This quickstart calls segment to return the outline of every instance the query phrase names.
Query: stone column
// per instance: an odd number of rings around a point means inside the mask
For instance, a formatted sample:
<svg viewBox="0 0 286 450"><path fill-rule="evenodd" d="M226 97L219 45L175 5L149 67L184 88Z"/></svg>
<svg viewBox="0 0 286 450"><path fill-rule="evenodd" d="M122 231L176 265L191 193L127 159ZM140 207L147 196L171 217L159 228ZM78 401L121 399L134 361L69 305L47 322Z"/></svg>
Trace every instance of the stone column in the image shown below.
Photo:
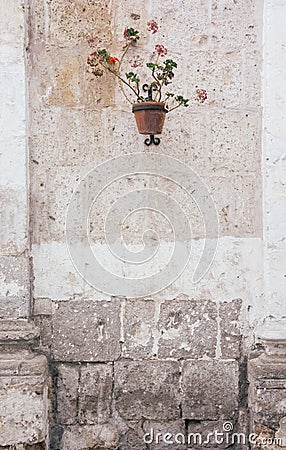
<svg viewBox="0 0 286 450"><path fill-rule="evenodd" d="M285 48L286 44L284 26L284 19L286 12L286 3L278 0L266 0L264 14L263 103L264 116L263 121L263 144L264 210L264 284L267 307L265 313L265 319L256 332L256 341L260 349L259 354L252 353L249 365L250 403L252 431L259 436L257 442L252 448L281 448L286 445L285 419L286 415L286 324L285 320L286 306L285 298L286 286L286 249L285 240L286 218L286 178L285 174L286 136L285 126L286 110L285 101L286 97L285 74ZM262 447L261 439L269 439L268 443Z"/></svg>
<svg viewBox="0 0 286 450"><path fill-rule="evenodd" d="M27 175L28 159L27 144L25 48L26 44L26 10L24 1L16 0L1 0L0 37L0 161L1 168L0 187L1 212L0 217L0 401L1 405L0 422L0 448L11 449L47 449L48 379L46 358L40 355L35 357L32 348L39 338L38 331L29 320L30 310L30 267L28 225L29 220L28 179Z"/></svg>
<svg viewBox="0 0 286 450"><path fill-rule="evenodd" d="M261 448L274 450L286 446L286 346L286 319L267 321L260 329L257 334L257 340L262 350L250 357L248 374L250 385L249 393L250 409L251 431L255 435L252 440L253 449L259 449Z"/></svg>

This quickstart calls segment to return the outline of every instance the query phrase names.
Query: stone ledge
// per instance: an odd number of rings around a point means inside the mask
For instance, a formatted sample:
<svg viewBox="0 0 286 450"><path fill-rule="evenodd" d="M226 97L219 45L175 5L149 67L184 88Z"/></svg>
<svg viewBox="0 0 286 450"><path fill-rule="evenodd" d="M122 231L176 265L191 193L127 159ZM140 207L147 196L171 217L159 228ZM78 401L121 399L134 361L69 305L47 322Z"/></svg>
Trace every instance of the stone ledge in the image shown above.
<svg viewBox="0 0 286 450"><path fill-rule="evenodd" d="M269 318L263 323L257 332L257 340L265 346L267 354L277 354L286 355L286 318L280 319L271 319Z"/></svg>
<svg viewBox="0 0 286 450"><path fill-rule="evenodd" d="M39 375L45 375L47 371L47 363L45 355L39 355L35 356L27 351L21 352L0 354L0 377L10 375L30 376Z"/></svg>
<svg viewBox="0 0 286 450"><path fill-rule="evenodd" d="M25 319L9 320L2 319L0 322L0 344L8 344L16 342L31 342L39 337L39 329L32 323Z"/></svg>
<svg viewBox="0 0 286 450"><path fill-rule="evenodd" d="M285 442L286 436L284 424L284 420L286 416L286 348L284 336L285 332L281 321L272 320L264 323L256 336L265 348L265 352L258 354L254 352L249 356L248 369L249 393L250 430L259 436L271 439L275 437L281 438ZM270 448L276 449L275 446Z"/></svg>

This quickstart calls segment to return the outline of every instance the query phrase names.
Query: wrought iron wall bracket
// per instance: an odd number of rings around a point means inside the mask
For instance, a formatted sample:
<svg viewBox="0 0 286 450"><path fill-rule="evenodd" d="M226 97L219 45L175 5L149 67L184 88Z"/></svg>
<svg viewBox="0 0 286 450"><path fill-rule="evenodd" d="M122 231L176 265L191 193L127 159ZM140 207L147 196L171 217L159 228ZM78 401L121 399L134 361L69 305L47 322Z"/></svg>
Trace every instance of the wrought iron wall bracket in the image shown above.
<svg viewBox="0 0 286 450"><path fill-rule="evenodd" d="M144 145L150 146L152 144L156 145L156 146L160 144L160 138L154 136L154 134L150 134L149 138L146 138L144 142L146 144Z"/></svg>
<svg viewBox="0 0 286 450"><path fill-rule="evenodd" d="M153 101L153 91L157 91L158 89L158 88L155 83L150 85L144 84L142 87L143 91L148 93L148 98L147 96L146 100L151 101ZM153 144L157 146L158 145L160 144L160 140L159 138L154 136L154 134L150 134L149 138L146 138L144 142L145 144L145 145L149 146Z"/></svg>

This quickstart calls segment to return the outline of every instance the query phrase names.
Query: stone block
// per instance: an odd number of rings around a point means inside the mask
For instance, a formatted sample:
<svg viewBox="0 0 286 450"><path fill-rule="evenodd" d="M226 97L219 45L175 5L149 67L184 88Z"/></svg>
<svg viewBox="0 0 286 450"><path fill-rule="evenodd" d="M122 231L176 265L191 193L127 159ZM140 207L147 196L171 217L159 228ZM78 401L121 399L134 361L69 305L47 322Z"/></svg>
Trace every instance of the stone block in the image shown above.
<svg viewBox="0 0 286 450"><path fill-rule="evenodd" d="M79 407L79 422L82 424L90 424L107 422L111 414L112 387L113 385L113 369L112 365L106 364L89 364L81 369L79 396L78 409Z"/></svg>
<svg viewBox="0 0 286 450"><path fill-rule="evenodd" d="M280 421L286 416L286 367L285 354L271 355L262 354L260 356L252 358L251 355L248 365L249 395L249 402L251 413L252 426L256 428L260 425L269 429L278 430ZM285 344L281 346L285 353ZM275 341L275 337L273 337L272 346Z"/></svg>
<svg viewBox="0 0 286 450"><path fill-rule="evenodd" d="M61 361L111 361L117 359L120 355L120 346L119 342L120 338L120 307L119 300L115 299L111 301L100 301L80 300L64 302L60 303L53 317L53 339L52 346L54 358Z"/></svg>
<svg viewBox="0 0 286 450"><path fill-rule="evenodd" d="M232 361L210 360L208 361L188 361L184 362L182 376L182 387L183 391L182 412L184 418L192 420L217 420L221 417L231 421L237 414L238 400L238 379L239 375L237 362Z"/></svg>
<svg viewBox="0 0 286 450"><path fill-rule="evenodd" d="M153 353L153 340L155 328L155 317L156 303L151 300L134 299L136 300L126 300L124 308L124 323L123 327L124 331L124 342L122 346L122 356L128 358L137 359L150 357Z"/></svg>
<svg viewBox="0 0 286 450"><path fill-rule="evenodd" d="M242 304L242 299L236 299L230 302L224 302L219 305L220 320L221 340L221 352L223 358L234 358L238 359L241 355L241 341L242 331L240 328L240 324L239 322Z"/></svg>
<svg viewBox="0 0 286 450"><path fill-rule="evenodd" d="M214 177L209 178L206 182L215 204L219 217L219 236L229 235L239 237L260 236L262 228L261 221L261 181L258 175L251 174L245 175L240 173L234 174L231 177L222 173L219 176L218 172Z"/></svg>
<svg viewBox="0 0 286 450"><path fill-rule="evenodd" d="M148 361L139 361L119 362L115 363L115 407L120 416L126 420L138 420L142 418L157 420L174 420L180 418L180 391L179 387L180 371L180 363L169 361Z"/></svg>
<svg viewBox="0 0 286 450"><path fill-rule="evenodd" d="M145 425L144 428L145 432L145 442L148 444L150 441L150 450L155 450L159 448L163 450L171 448L179 450L182 450L186 448L184 439L185 435L185 424L183 420L180 420L164 422L150 422L150 428Z"/></svg>
<svg viewBox="0 0 286 450"><path fill-rule="evenodd" d="M44 376L47 372L47 365L45 356L39 355L34 356L27 350L20 350L15 352L15 348L11 346L9 354L8 351L2 353L0 361L0 371L1 381L9 379L3 377L14 376L19 375L19 378L12 378L13 382L17 384L17 380L20 382L25 379L26 376L36 376L40 375Z"/></svg>
<svg viewBox="0 0 286 450"><path fill-rule="evenodd" d="M39 345L41 349L49 350L51 346L52 342L53 333L52 328L52 317L50 316L46 316L43 315L39 316L35 316L33 317L33 321L37 327L39 331L40 335L40 340Z"/></svg>
<svg viewBox="0 0 286 450"><path fill-rule="evenodd" d="M102 110L101 111L101 118L103 126L104 138L102 145L105 157L105 160L113 158L117 156L143 151L144 147L145 147L143 137L138 134L134 116L132 113L132 106L119 96L122 94L118 91L116 98L116 102L121 106L116 108L108 107Z"/></svg>
<svg viewBox="0 0 286 450"><path fill-rule="evenodd" d="M14 136L0 140L1 149L0 160L1 169L2 169L0 182L1 190L5 199L10 194L10 198L16 201L15 194L21 198L24 200L23 193L26 193L26 137L18 137ZM15 247L20 254L23 250L23 247L17 248L17 243L14 242ZM18 219L18 226L19 228L18 232L21 230L20 236L23 232L22 224L21 227ZM18 205L18 215L22 210L22 205ZM5 203L5 209L10 207ZM6 195L4 189L8 191ZM19 186L21 190L19 194Z"/></svg>
<svg viewBox="0 0 286 450"><path fill-rule="evenodd" d="M32 177L33 187L32 192L33 204L31 216L34 224L33 231L33 241L36 243L51 240L64 240L65 232L65 222L68 203L74 190L80 179L79 169L71 166L60 169L54 166L44 169L43 167L35 169ZM53 183L50 182L53 178Z"/></svg>
<svg viewBox="0 0 286 450"><path fill-rule="evenodd" d="M24 360L20 362L19 370L19 374L22 376L33 376L35 375L40 376L44 376L48 373L47 362L46 357L43 355L35 355L29 354Z"/></svg>
<svg viewBox="0 0 286 450"><path fill-rule="evenodd" d="M150 176L143 174L128 174L120 179L116 179L118 175L116 161L113 166L111 164L112 177L112 181L110 185L105 185L102 191L94 201L90 206L89 217L90 243L106 242L107 238L113 243L117 240L121 234L125 246L134 244L142 247L142 236L148 227L148 213L150 212L143 208L139 208L142 203L138 200L140 192L148 187ZM111 208L114 208L114 220L108 221ZM106 263L109 263L108 259L112 260L117 258L110 257L110 251L108 251L108 257Z"/></svg>
<svg viewBox="0 0 286 450"><path fill-rule="evenodd" d="M79 426L79 425L66 427L63 434L61 442L61 450L85 450L89 448L96 450L117 450L120 436L125 431L126 427L121 421L111 421L104 424Z"/></svg>
<svg viewBox="0 0 286 450"><path fill-rule="evenodd" d="M174 8L174 5L170 2L157 2L152 5L152 15L158 19L158 23L160 27L158 33L162 42L168 49L170 54L172 52L180 53L185 48L192 48L200 49L205 47L208 42L208 30L209 26L208 3L206 0L199 0L195 3L190 3L186 0L182 0L179 8ZM171 29L181 30L177 33L170 33Z"/></svg>
<svg viewBox="0 0 286 450"><path fill-rule="evenodd" d="M24 32L23 34L22 30L24 26L25 17L24 10L21 3L16 0L12 0L5 3L5 18L3 15L0 20L0 28L1 40L10 42L23 44Z"/></svg>
<svg viewBox="0 0 286 450"><path fill-rule="evenodd" d="M151 450L172 448L180 450L186 449L185 428L184 420L162 422L144 421L143 420L139 422L127 422L129 429L127 432L122 438L120 442L120 450L141 450L145 446Z"/></svg>
<svg viewBox="0 0 286 450"><path fill-rule="evenodd" d="M194 89L197 87L203 89L207 89L208 95L208 99L205 105L194 106L191 108L206 108L206 106L222 108L222 107L231 108L238 108L242 106L244 99L243 88L244 90L243 56L240 52L234 51L219 52L201 51L199 52L189 52L188 62L186 64L186 84Z"/></svg>
<svg viewBox="0 0 286 450"><path fill-rule="evenodd" d="M188 421L187 428L187 438L188 448L207 448L211 449L218 448L228 448L234 444L234 448L244 449L248 449L248 436L240 426L240 425L228 420L219 420L217 421Z"/></svg>
<svg viewBox="0 0 286 450"><path fill-rule="evenodd" d="M120 441L120 447L118 447L122 450L141 450L143 445L145 445L144 442L144 432L142 428L142 423L141 421L139 422L127 422L128 430L121 438Z"/></svg>
<svg viewBox="0 0 286 450"><path fill-rule="evenodd" d="M10 355L2 353L1 362L0 389L1 411L0 426L1 424L0 446L30 445L45 442L47 435L48 393L48 387L47 364L44 356L34 356L28 352L15 352ZM12 373L8 374L12 363L17 369ZM5 366L9 370L4 370Z"/></svg>
<svg viewBox="0 0 286 450"><path fill-rule="evenodd" d="M172 358L192 358L215 357L217 338L217 308L215 303L207 300L196 300L188 299L182 300L178 299L174 299L169 301L166 301L161 304L159 321L158 325L160 337L158 358L174 357Z"/></svg>
<svg viewBox="0 0 286 450"><path fill-rule="evenodd" d="M261 127L259 113L250 111L215 111L210 114L208 125L211 131L210 136L210 147L206 149L210 167L213 172L224 169L225 173L231 174L232 171L254 172L259 171L261 145L260 141Z"/></svg>
<svg viewBox="0 0 286 450"><path fill-rule="evenodd" d="M120 49L124 46L123 31L127 25L138 30L145 30L148 20L150 20L150 14L144 0L121 0L123 1L117 2L116 9L113 9L112 20L116 22L116 27L112 30L113 34L113 42L115 42L118 49Z"/></svg>
<svg viewBox="0 0 286 450"><path fill-rule="evenodd" d="M278 248L272 244L269 245L267 252L266 259L266 263L269 291L269 297L271 300L270 311L271 315L279 317L281 316L284 317L286 313L286 307L284 299L284 295L286 284L285 269L286 258L284 246L284 238L281 238L280 248ZM276 215L276 220L280 220L277 217ZM284 203L283 206L284 209Z"/></svg>
<svg viewBox="0 0 286 450"><path fill-rule="evenodd" d="M0 445L11 445L17 442L21 443L26 441L27 443L40 442L45 439L45 417L44 404L42 395L38 397L34 392L27 392L24 386L20 388L18 386L9 388L0 389L1 403L1 414L2 418L1 423L1 434Z"/></svg>
<svg viewBox="0 0 286 450"><path fill-rule="evenodd" d="M66 424L73 424L76 422L77 418L78 390L79 390L79 366L74 366L62 364L58 366L57 387L57 412L58 420L61 425Z"/></svg>
<svg viewBox="0 0 286 450"><path fill-rule="evenodd" d="M25 319L19 319L15 320L11 319L0 319L0 343L6 343L10 344L15 343L30 343L36 340L39 336L39 328L35 327L33 323Z"/></svg>
<svg viewBox="0 0 286 450"><path fill-rule="evenodd" d="M113 75L109 74L105 74L99 79L95 78L92 74L88 72L88 67L86 61L91 49L87 49L85 54L81 48L62 48L51 46L42 46L33 56L33 71L30 76L30 92L37 92L37 98L34 98L35 106L46 107L70 108L98 110L105 107L113 105L115 92L116 82Z"/></svg>
<svg viewBox="0 0 286 450"><path fill-rule="evenodd" d="M254 46L258 47L260 44L262 21L262 5L254 0L249 0L242 2L237 2L229 1L223 2L216 0L212 4L211 16L212 28L212 45L216 48L223 48L228 49L235 48L239 49L243 47L249 48Z"/></svg>
<svg viewBox="0 0 286 450"><path fill-rule="evenodd" d="M72 263L67 247L65 243L51 242L47 243L43 242L39 245L34 245L32 250L35 282L34 280L34 297L49 298L56 301L62 301L68 299L73 298L75 294L79 295L86 295L87 291L90 299L94 298L101 300L103 296L101 293L95 293L93 288L87 286L77 272ZM56 302L53 307L57 308ZM58 268L54 272L54 267Z"/></svg>
<svg viewBox="0 0 286 450"><path fill-rule="evenodd" d="M205 224L207 217L202 212L202 204L205 200L202 193L202 189L208 196L209 186L209 181L207 177L207 163L204 156L198 164L194 163L194 169L192 162L192 151L189 152L188 147L184 145L185 157L183 162L186 164L185 169L175 168L168 178L163 178L160 164L154 164L154 171L155 175L151 180L150 188L163 192L170 201L170 207L166 207L165 202L152 202L152 206L155 211L150 211L150 228L155 229L162 240L169 242L174 240L174 232L170 224L176 228L177 241L179 235L185 228L186 221L188 221L190 229L189 234L192 239L205 237ZM162 210L162 205L166 208L169 221L167 221L165 217L157 213ZM178 155L181 159L181 152L173 147L173 155L176 159ZM175 209L174 205L182 211L182 215L179 222L178 214ZM186 170L188 175L187 176L188 183L186 186ZM190 159L188 164L188 154ZM196 158L201 158L197 154ZM201 176L204 172L204 178ZM187 127L187 120L185 123ZM177 143L179 148L179 141ZM204 161L205 165L203 170Z"/></svg>
<svg viewBox="0 0 286 450"><path fill-rule="evenodd" d="M160 153L176 158L187 165L193 170L199 173L205 174L207 170L211 170L208 157L208 150L210 146L209 141L209 137L207 131L209 124L209 113L206 108L204 109L198 106L196 109L190 108L179 109L167 115L164 127L164 133L160 145ZM169 180L165 180L161 177L160 182L164 184ZM160 167L155 167L159 172L160 175ZM193 95L195 92L195 88L193 88Z"/></svg>
<svg viewBox="0 0 286 450"><path fill-rule="evenodd" d="M67 207L72 195L78 184L106 155L101 145L97 147L95 142L94 151L90 151L90 147L85 147L78 143L88 137L79 136L79 141L75 138L73 150L79 153L69 162L69 154L73 153L71 146L72 139L66 142L64 132L60 133L64 140L59 142L54 128L51 136L47 137L44 133L32 138L33 157L32 162L34 166L31 177L33 205L32 209L33 231L33 244L49 240L63 240L65 236ZM125 194L137 188L142 189L148 185L148 176L133 175L114 181L110 186L106 186L102 192L94 202L90 201L89 234L91 242L105 240L105 231L109 233L105 223L107 212L116 201ZM146 223L146 210L131 215L125 222L123 227L124 239L129 242L142 243L142 226ZM58 142L59 154L66 156L60 157L57 163L51 167L49 161ZM116 178L116 166L114 166L114 178ZM94 127L90 122L90 128ZM69 129L67 123L65 128Z"/></svg>
<svg viewBox="0 0 286 450"><path fill-rule="evenodd" d="M49 167L52 158L54 165L59 172L61 167L76 166L82 174L86 171L87 172L104 160L104 153L106 150L100 144L102 140L103 128L100 112L93 110L75 110L70 108L55 110L48 108L36 108L31 113L31 125L30 146L31 164L34 169L32 175L36 172L43 175L45 170ZM31 186L38 190L40 186Z"/></svg>
<svg viewBox="0 0 286 450"><path fill-rule="evenodd" d="M6 70L0 69L0 80L1 86L0 97L2 113L1 112L0 122L1 136L2 138L19 137L25 137L25 75L23 63L17 67L18 66L11 65Z"/></svg>
<svg viewBox="0 0 286 450"><path fill-rule="evenodd" d="M33 316L37 316L42 315L48 316L52 314L53 310L53 307L52 300L48 298L36 298L35 300L34 298Z"/></svg>
<svg viewBox="0 0 286 450"><path fill-rule="evenodd" d="M106 48L111 41L111 25L110 10L108 4L103 2L97 2L91 1L87 2L83 0L73 0L67 3L65 0L57 0L49 4L49 39L54 43L67 45L68 44L74 45L84 43L88 35L92 35L96 40L96 47Z"/></svg>
<svg viewBox="0 0 286 450"><path fill-rule="evenodd" d="M255 108L259 111L262 105L262 98L261 94L262 86L261 69L259 69L262 64L262 54L258 49L253 51L246 51L244 58L244 79L247 80L244 87L244 105L246 109L251 108Z"/></svg>
<svg viewBox="0 0 286 450"><path fill-rule="evenodd" d="M27 197L25 188L21 187L9 188L9 189L1 187L0 190L0 204L1 208L0 223L0 254L5 255L13 254L14 255L23 253L27 247Z"/></svg>
<svg viewBox="0 0 286 450"><path fill-rule="evenodd" d="M31 0L29 4L29 8L27 8L27 15L29 22L29 40L34 51L34 49L36 44L41 43L46 41L47 37L48 28L48 24L47 9L45 3L41 0Z"/></svg>
<svg viewBox="0 0 286 450"><path fill-rule="evenodd" d="M1 304L0 311L0 318L10 318L27 317L29 313L29 277L28 258L25 256L2 256L0 259L0 300Z"/></svg>
<svg viewBox="0 0 286 450"><path fill-rule="evenodd" d="M252 402L252 410L255 415L255 422L267 427L278 430L280 420L286 416L286 389L281 389L281 385L276 388L272 388L256 389L256 398L254 402Z"/></svg>
<svg viewBox="0 0 286 450"><path fill-rule="evenodd" d="M233 181L233 194L234 198L233 211L233 229L236 230L240 230L240 236L253 236L260 237L262 234L262 207L261 202L262 190L261 179L259 175L255 174L240 177L238 175ZM236 234L234 230L232 235Z"/></svg>

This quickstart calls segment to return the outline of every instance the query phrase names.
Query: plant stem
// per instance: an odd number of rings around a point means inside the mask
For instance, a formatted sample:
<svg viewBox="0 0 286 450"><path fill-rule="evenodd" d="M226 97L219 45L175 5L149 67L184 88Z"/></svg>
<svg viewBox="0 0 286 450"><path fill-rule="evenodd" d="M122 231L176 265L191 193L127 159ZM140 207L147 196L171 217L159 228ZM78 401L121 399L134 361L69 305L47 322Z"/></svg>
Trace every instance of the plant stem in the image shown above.
<svg viewBox="0 0 286 450"><path fill-rule="evenodd" d="M184 102L180 102L179 104L172 108L167 111L170 112L176 109L182 105L183 103Z"/></svg>
<svg viewBox="0 0 286 450"><path fill-rule="evenodd" d="M155 95L154 100L155 102L156 100L156 99L159 93L159 100L157 101L161 101L162 91L162 85L157 77L155 77L155 68L153 68L152 71L152 75L153 77L156 81L158 85L158 89ZM156 64L158 64L159 58L160 55L158 53L157 57Z"/></svg>
<svg viewBox="0 0 286 450"><path fill-rule="evenodd" d="M119 85L120 87L121 92L122 92L126 99L131 105L132 103L132 102L128 97L123 87L122 82L125 81L121 78L120 74L120 70L122 63L123 60L125 56L129 50L131 43L128 43L126 47L122 54L118 67L118 72L119 76L118 77L120 81ZM129 83L128 86L132 89L131 85ZM139 96L139 91L138 94Z"/></svg>
<svg viewBox="0 0 286 450"><path fill-rule="evenodd" d="M123 83L131 89L135 95L138 100L140 100L140 98L138 94L131 85L128 84L120 75L120 74L112 70L107 66L105 65L100 61L99 62L102 66L103 67L110 72L115 76ZM122 91L125 97L131 105L133 103L127 96L124 90L122 88Z"/></svg>

